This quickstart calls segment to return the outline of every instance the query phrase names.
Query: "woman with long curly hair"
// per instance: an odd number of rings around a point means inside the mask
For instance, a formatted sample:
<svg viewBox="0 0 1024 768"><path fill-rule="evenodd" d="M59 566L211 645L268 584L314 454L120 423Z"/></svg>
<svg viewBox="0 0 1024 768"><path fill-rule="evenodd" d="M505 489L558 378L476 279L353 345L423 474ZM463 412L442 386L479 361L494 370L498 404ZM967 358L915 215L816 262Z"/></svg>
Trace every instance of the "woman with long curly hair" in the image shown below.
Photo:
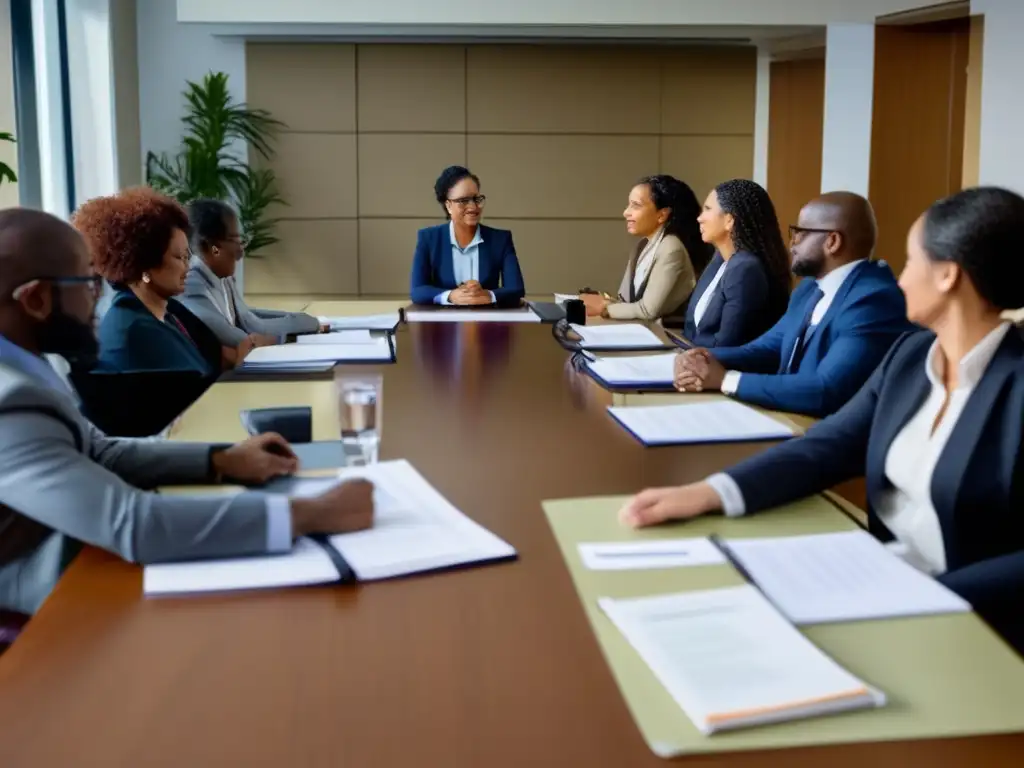
<svg viewBox="0 0 1024 768"><path fill-rule="evenodd" d="M222 348L207 328L174 298L183 292L190 259L188 238L189 222L186 212L177 202L147 187L134 187L113 195L92 199L81 206L72 217L72 223L85 239L90 251L94 269L110 283L116 293L99 329L100 352L97 369L118 372L157 370L194 370L212 377L241 361L252 348L254 342L248 338L236 348Z"/></svg>
<svg viewBox="0 0 1024 768"><path fill-rule="evenodd" d="M783 239L774 206L767 192L751 180L737 179L720 183L708 196L698 220L703 240L715 248L716 252L694 290L688 307L684 335L698 347L740 346L756 338L773 326L786 310L792 283L789 270L789 254Z"/></svg>

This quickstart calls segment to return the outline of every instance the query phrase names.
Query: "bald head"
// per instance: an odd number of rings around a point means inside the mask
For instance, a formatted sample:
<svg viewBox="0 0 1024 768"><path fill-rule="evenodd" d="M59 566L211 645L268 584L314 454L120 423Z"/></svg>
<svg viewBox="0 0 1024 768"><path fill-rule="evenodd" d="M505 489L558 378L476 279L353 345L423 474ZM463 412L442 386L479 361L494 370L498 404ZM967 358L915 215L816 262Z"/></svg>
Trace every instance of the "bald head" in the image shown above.
<svg viewBox="0 0 1024 768"><path fill-rule="evenodd" d="M9 208L0 211L0 296L8 296L18 287L34 279L45 277L62 277L82 274L89 262L86 246L80 235L68 224L55 216L41 211L23 208Z"/></svg>
<svg viewBox="0 0 1024 768"><path fill-rule="evenodd" d="M867 199L852 192L838 191L824 194L808 203L801 212L801 223L806 213L808 218L816 223L806 225L815 228L830 229L841 233L843 241L843 250L848 250L850 254L844 254L846 261L868 258L873 254L877 236L877 226L873 210Z"/></svg>

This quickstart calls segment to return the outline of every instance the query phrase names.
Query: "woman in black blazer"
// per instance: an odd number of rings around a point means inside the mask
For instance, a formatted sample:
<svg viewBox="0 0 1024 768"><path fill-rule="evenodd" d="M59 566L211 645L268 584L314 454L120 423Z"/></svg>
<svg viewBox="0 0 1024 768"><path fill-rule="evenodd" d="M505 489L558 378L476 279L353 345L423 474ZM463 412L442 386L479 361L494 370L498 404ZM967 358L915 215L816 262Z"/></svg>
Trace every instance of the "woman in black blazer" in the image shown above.
<svg viewBox="0 0 1024 768"><path fill-rule="evenodd" d="M758 337L774 325L786 310L791 286L788 251L784 243L772 201L765 190L753 181L739 179L721 183L708 196L698 220L703 240L715 247L716 253L700 277L689 301L683 335L696 346L707 348L719 346L740 346Z"/></svg>
<svg viewBox="0 0 1024 768"><path fill-rule="evenodd" d="M869 530L882 540L891 541L901 556L957 592L1020 652L1024 652L1024 364L1024 333L1002 317L1004 311L1024 304L1024 198L1001 188L968 189L935 203L912 227L908 240L908 260L900 278L910 320L929 329L907 334L897 342L863 389L840 411L811 428L805 436L776 446L722 473L687 487L645 490L622 508L622 520L631 526L643 526L720 510L733 517L776 507L863 475L867 479Z"/></svg>

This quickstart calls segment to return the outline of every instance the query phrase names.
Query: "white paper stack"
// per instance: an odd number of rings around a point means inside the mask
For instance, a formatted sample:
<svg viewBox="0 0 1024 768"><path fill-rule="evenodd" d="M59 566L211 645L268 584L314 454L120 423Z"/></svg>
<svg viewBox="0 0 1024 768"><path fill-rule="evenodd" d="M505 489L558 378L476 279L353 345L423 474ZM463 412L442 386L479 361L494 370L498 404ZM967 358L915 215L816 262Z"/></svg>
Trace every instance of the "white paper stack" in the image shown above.
<svg viewBox="0 0 1024 768"><path fill-rule="evenodd" d="M794 627L751 585L633 599L600 599L599 605L702 734L884 705L885 695L855 677L816 647Z"/></svg>
<svg viewBox="0 0 1024 768"><path fill-rule="evenodd" d="M781 440L795 435L794 429L744 404L724 399L715 401L665 406L609 406L609 414L646 446L729 442Z"/></svg>
<svg viewBox="0 0 1024 768"><path fill-rule="evenodd" d="M648 388L673 389L675 361L677 357L676 353L647 355L608 357L595 357L586 364L596 378L609 387L626 388Z"/></svg>
<svg viewBox="0 0 1024 768"><path fill-rule="evenodd" d="M333 317L325 316L317 317L321 324L329 325L332 331L337 331L351 329L386 330L390 331L395 329L400 321L400 313L396 312L362 316L341 316Z"/></svg>
<svg viewBox="0 0 1024 768"><path fill-rule="evenodd" d="M578 548L582 562L589 570L641 570L725 564L727 560L720 549L707 537L682 539L662 539L637 542L579 543Z"/></svg>
<svg viewBox="0 0 1024 768"><path fill-rule="evenodd" d="M578 294L566 294L554 293L554 302L559 304L563 304L567 301L576 300L580 298Z"/></svg>
<svg viewBox="0 0 1024 768"><path fill-rule="evenodd" d="M379 337L368 343L320 343L289 344L261 347L252 350L245 359L243 368L248 371L285 369L314 364L353 362L389 362L392 358L392 349L387 337Z"/></svg>
<svg viewBox="0 0 1024 768"><path fill-rule="evenodd" d="M325 334L309 334L296 336L296 344L325 344L329 345L362 344L374 344L384 337L372 334L369 329L354 329L350 330L333 331Z"/></svg>
<svg viewBox="0 0 1024 768"><path fill-rule="evenodd" d="M867 532L857 530L845 532L755 539L730 539L724 544L746 574L792 622L799 625L971 611L971 607L965 600L929 576L903 561Z"/></svg>
<svg viewBox="0 0 1024 768"><path fill-rule="evenodd" d="M302 537L288 554L150 565L145 567L143 586L146 595L198 593L329 583L339 581L339 571L332 558L340 555L360 581L378 580L456 566L515 558L516 551L507 543L460 512L417 472L407 461L402 460L343 470L337 478L302 479L293 484L290 496L316 496L345 479L364 478L374 483L375 517L373 527L365 531L331 536L325 545Z"/></svg>
<svg viewBox="0 0 1024 768"><path fill-rule="evenodd" d="M522 309L496 310L485 309L479 310L448 308L442 310L426 311L408 311L405 316L408 323L447 322L494 322L507 323L516 322L537 323L541 322L541 318L528 308Z"/></svg>
<svg viewBox="0 0 1024 768"><path fill-rule="evenodd" d="M572 324L571 327L581 338L580 346L585 349L593 350L636 349L651 349L664 348L666 344L646 326L638 324L625 324L585 325Z"/></svg>

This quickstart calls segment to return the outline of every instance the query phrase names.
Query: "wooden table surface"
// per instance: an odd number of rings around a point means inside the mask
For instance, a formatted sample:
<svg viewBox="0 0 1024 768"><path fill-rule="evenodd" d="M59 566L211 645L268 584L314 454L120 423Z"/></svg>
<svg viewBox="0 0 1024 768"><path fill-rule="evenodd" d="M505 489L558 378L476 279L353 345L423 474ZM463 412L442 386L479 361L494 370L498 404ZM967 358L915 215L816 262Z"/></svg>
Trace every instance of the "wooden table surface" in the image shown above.
<svg viewBox="0 0 1024 768"><path fill-rule="evenodd" d="M140 569L90 548L77 559L23 636L0 660L0 764L5 768L64 766L252 766L455 767L468 766L656 766L662 764L643 744L584 617L539 503L546 498L630 493L646 485L695 480L761 448L751 444L645 450L603 412L610 396L566 368L566 356L543 325L416 324L399 330L397 364L384 368L382 459L405 457L458 507L514 545L521 557L512 563L357 587L325 587L182 599L142 599ZM1024 736L875 744L691 758L686 765L774 766L1007 765L1024 755ZM193 407L204 423L238 424L237 410L224 409L222 393L246 386L245 406L257 405L259 383L220 384ZM314 398L315 419L333 419L323 398ZM278 384L274 404L287 397Z"/></svg>

